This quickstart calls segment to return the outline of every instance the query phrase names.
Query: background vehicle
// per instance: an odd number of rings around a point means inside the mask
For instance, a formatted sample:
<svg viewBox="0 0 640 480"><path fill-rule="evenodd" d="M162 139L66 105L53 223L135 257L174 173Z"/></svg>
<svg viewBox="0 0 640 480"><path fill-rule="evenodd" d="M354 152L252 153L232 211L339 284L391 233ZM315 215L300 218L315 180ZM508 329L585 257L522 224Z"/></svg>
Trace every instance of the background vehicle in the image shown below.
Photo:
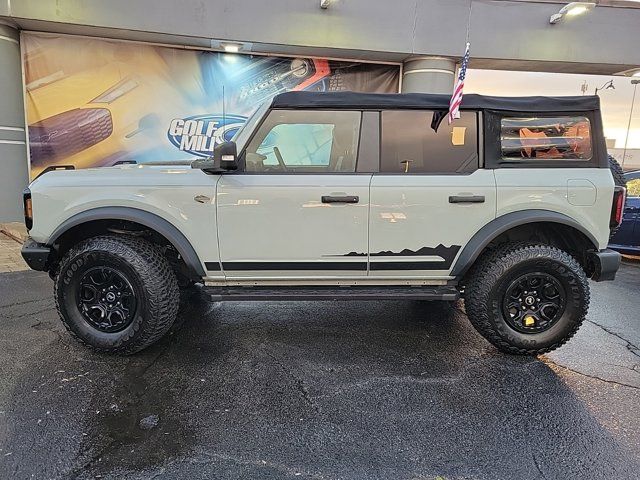
<svg viewBox="0 0 640 480"><path fill-rule="evenodd" d="M101 352L133 353L153 343L169 329L177 313L180 287L202 281L211 300L386 299L455 300L463 296L469 318L478 331L499 349L515 354L535 354L559 347L575 333L586 316L589 302L588 280L614 280L621 254L606 248L611 234L622 218L625 190L614 182L602 130L598 97L512 98L465 96L461 117L450 125L445 120L449 96L291 92L279 95L256 111L231 141L217 146L212 160L195 161L189 166L127 165L98 170L48 172L35 181L25 193L25 217L32 238L22 250L31 268L48 271L55 281L55 297L62 320L74 336Z"/></svg>
<svg viewBox="0 0 640 480"><path fill-rule="evenodd" d="M640 255L640 170L626 172L624 176L627 186L627 195L622 224L611 239L610 248L625 254L634 255Z"/></svg>

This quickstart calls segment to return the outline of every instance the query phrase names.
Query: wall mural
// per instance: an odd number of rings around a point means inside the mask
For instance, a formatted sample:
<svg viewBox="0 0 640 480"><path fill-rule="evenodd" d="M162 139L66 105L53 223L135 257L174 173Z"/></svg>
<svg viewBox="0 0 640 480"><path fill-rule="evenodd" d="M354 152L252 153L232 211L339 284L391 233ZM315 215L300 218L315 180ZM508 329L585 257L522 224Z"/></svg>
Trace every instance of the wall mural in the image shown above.
<svg viewBox="0 0 640 480"><path fill-rule="evenodd" d="M256 108L274 95L289 90L386 92L397 92L399 85L399 66L357 63L311 58L268 57L190 50L80 37L25 33L22 38L32 179L48 166L72 164L77 168L109 166L121 161L139 162L184 160L209 156L216 144L230 138Z"/></svg>

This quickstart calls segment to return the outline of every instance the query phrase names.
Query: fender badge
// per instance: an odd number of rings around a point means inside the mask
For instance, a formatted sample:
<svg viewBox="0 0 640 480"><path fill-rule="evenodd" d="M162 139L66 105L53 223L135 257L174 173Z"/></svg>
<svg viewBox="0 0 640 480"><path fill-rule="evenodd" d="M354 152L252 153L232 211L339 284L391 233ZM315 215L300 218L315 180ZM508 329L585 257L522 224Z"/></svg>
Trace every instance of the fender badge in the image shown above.
<svg viewBox="0 0 640 480"><path fill-rule="evenodd" d="M205 195L198 195L194 197L194 200L199 203L209 203L211 202L211 198Z"/></svg>

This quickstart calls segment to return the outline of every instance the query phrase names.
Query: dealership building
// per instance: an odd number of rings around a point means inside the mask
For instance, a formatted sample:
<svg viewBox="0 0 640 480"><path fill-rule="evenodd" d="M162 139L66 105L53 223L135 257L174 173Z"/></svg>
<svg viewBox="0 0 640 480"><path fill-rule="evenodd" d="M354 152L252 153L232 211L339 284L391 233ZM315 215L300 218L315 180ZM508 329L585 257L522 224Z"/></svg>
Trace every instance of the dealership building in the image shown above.
<svg viewBox="0 0 640 480"><path fill-rule="evenodd" d="M640 69L640 2L619 0L576 2L506 0L183 0L0 0L0 222L16 221L22 217L21 193L30 180L48 168L81 168L107 166L122 163L207 157L214 145L229 138L260 103L286 90L451 93L466 42L470 42L471 58L467 80L470 90L490 94L600 94L603 104L605 131L617 156L630 165L640 164L640 96L635 96Z"/></svg>

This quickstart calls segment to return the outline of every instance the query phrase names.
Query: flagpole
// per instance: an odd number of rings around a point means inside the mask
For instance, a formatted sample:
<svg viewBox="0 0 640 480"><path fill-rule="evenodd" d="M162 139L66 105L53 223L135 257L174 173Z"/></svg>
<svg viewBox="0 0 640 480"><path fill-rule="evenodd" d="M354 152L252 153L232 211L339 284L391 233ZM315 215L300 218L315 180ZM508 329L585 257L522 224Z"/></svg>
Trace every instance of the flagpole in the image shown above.
<svg viewBox="0 0 640 480"><path fill-rule="evenodd" d="M458 68L455 77L455 81L449 107L448 116L448 123L451 124L456 119L460 118L460 114L459 110L462 100L463 94L464 80L466 76L466 72L470 53L470 31L472 11L473 4L473 0L469 0L468 18L465 37L465 49L461 63Z"/></svg>

